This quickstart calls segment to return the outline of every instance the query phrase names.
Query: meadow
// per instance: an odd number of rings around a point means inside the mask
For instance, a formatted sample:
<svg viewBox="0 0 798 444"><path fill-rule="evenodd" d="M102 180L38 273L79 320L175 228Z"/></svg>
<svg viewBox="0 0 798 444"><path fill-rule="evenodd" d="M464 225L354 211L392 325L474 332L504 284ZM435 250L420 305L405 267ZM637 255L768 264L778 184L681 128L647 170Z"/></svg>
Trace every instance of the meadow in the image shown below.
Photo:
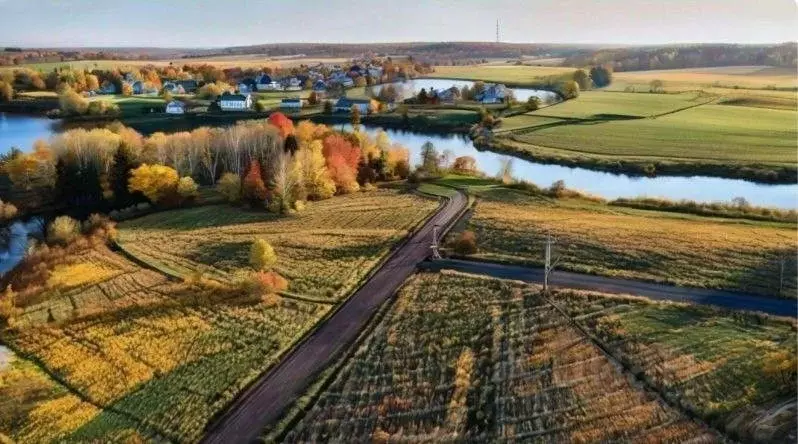
<svg viewBox="0 0 798 444"><path fill-rule="evenodd" d="M791 68L766 66L733 66L729 67L718 67L619 72L613 73L613 82L608 89L621 90L630 87L640 90L649 90L651 80L659 80L663 82L666 91L678 91L710 88L747 89L793 89L798 88L798 80L795 75L795 70Z"/></svg>
<svg viewBox="0 0 798 444"><path fill-rule="evenodd" d="M642 299L607 298L604 294L573 293L564 298L557 295L553 297L574 318L628 366L645 375L646 379L674 402L709 422L735 439L745 442L792 442L796 440L796 404L795 400L796 338L794 320L789 321L721 311L706 307L655 303Z"/></svg>
<svg viewBox="0 0 798 444"><path fill-rule="evenodd" d="M450 78L468 80L481 80L487 82L493 82L517 85L539 82L543 77L567 75L571 75L577 68L567 67L541 66L521 66L502 64L499 65L442 66L436 66L433 73L425 74L425 77L440 78Z"/></svg>
<svg viewBox="0 0 798 444"><path fill-rule="evenodd" d="M226 406L247 383L277 362L280 356L327 313L331 306L294 300L264 300L242 288L201 279L170 281L157 272L147 270L97 244L66 255L52 254L53 260L42 263L49 277L42 287L19 287L16 300L20 312L13 317L10 326L0 334L1 340L28 361L20 361L19 368L34 375L44 372L56 380L45 383L44 375L27 385L9 386L14 399L21 399L31 407L19 411L19 416L1 432L25 442L83 442L114 439L196 441L210 418Z"/></svg>
<svg viewBox="0 0 798 444"><path fill-rule="evenodd" d="M569 319L540 296L539 287L445 272L415 275L401 289L394 304L350 357L305 415L285 436L283 442L357 441L362 442L472 442L523 441L556 442L685 442L714 442L718 437L646 391L573 325ZM555 295L558 300L570 296L567 292Z"/></svg>
<svg viewBox="0 0 798 444"><path fill-rule="evenodd" d="M199 272L212 279L230 283L237 273L248 268L249 245L257 238L265 238L274 248L279 259L275 270L289 280L291 293L332 302L342 299L377 262L387 253L391 246L406 235L408 231L425 218L437 205L435 201L388 189L380 189L375 191L351 194L309 204L306 210L289 217L230 208L225 206L209 206L158 213L120 224L119 244L130 254L171 275L185 277Z"/></svg>
<svg viewBox="0 0 798 444"><path fill-rule="evenodd" d="M472 216L461 228L475 231L479 251L475 258L539 266L543 264L544 243L547 232L557 238L553 255L562 257L557 268L578 272L652 281L687 286L737 290L769 296L796 297L795 224L719 218L629 208L578 198L553 199L547 196L494 187L474 192L478 197Z"/></svg>

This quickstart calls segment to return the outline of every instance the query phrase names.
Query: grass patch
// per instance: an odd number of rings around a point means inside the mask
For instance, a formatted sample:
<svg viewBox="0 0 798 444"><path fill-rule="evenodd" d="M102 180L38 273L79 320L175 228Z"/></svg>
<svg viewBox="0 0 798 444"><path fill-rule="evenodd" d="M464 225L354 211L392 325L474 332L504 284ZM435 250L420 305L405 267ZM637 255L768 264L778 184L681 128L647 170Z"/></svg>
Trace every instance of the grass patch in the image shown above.
<svg viewBox="0 0 798 444"><path fill-rule="evenodd" d="M559 239L554 252L562 257L559 267L573 271L699 287L731 289L773 296L796 297L795 224L760 222L741 219L724 219L620 207L579 199L553 199L504 188L492 188L478 193L479 199L467 226L462 228L476 232L480 258L541 266L543 262L545 235L549 232ZM784 273L780 290L781 261L784 261Z"/></svg>
<svg viewBox="0 0 798 444"><path fill-rule="evenodd" d="M211 278L229 283L238 271L249 268L248 259L249 246L255 238L266 238L275 249L278 257L277 271L290 280L290 292L335 301L347 295L353 287L407 231L429 214L437 206L434 201L385 189L337 197L329 200L311 203L305 211L287 217L259 212L251 212L227 206L208 206L153 214L120 224L119 243L127 251L146 262L175 274L185 276L200 272Z"/></svg>

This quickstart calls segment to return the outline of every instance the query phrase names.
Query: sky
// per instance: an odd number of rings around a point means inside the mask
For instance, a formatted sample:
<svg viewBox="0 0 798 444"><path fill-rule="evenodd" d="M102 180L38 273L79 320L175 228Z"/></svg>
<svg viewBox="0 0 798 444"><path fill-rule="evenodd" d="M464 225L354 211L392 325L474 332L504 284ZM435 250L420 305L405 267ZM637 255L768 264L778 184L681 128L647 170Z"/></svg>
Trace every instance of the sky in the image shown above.
<svg viewBox="0 0 798 444"><path fill-rule="evenodd" d="M494 41L496 19L501 22L501 41L523 43L599 43L652 44L697 42L766 43L798 40L798 7L794 0L439 0L54 0L0 0L0 46L51 47L119 47L217 47L289 42L363 43L374 42L453 41Z"/></svg>

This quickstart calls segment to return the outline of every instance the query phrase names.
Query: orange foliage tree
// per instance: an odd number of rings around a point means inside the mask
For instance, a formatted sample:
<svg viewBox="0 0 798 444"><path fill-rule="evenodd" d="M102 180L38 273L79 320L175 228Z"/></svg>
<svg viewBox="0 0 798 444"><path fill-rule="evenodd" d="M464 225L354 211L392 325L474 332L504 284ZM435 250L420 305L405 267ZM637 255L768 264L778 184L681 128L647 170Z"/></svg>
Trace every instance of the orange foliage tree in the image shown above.
<svg viewBox="0 0 798 444"><path fill-rule="evenodd" d="M279 129L282 137L284 138L288 135L294 133L294 125L292 120L286 117L282 112L276 112L271 114L268 118L269 123L270 123Z"/></svg>
<svg viewBox="0 0 798 444"><path fill-rule="evenodd" d="M268 196L268 192L262 178L260 164L257 160L253 160L250 164L249 169L243 181L243 196L253 207L263 203Z"/></svg>
<svg viewBox="0 0 798 444"><path fill-rule="evenodd" d="M331 134L323 139L323 152L330 175L335 183L339 193L344 193L357 191L358 187L356 179L361 153L359 147L355 146L342 136L337 134Z"/></svg>

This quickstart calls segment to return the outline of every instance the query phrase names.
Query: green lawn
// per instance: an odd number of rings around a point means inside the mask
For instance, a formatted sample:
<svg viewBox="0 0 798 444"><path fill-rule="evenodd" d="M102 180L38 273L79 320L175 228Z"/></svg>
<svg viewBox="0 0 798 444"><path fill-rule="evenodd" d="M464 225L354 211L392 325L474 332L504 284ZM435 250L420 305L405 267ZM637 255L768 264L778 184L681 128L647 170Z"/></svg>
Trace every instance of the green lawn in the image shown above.
<svg viewBox="0 0 798 444"><path fill-rule="evenodd" d="M567 121L518 130L512 136L515 141L538 146L605 156L667 158L672 159L744 162L794 165L796 148L796 113L786 110L720 105L704 105L659 117L634 120L601 120L590 122L571 122ZM559 105L546 110L546 115L578 115L581 98L571 102L565 103L560 111L555 110ZM599 108L587 101L588 109L582 116L604 110L634 112L635 106ZM513 127L513 117L505 120ZM670 106L680 106L674 101Z"/></svg>
<svg viewBox="0 0 798 444"><path fill-rule="evenodd" d="M708 102L711 98L694 93L668 94L629 93L598 91L585 91L576 99L567 101L529 113L529 114L567 118L579 118L584 119L599 118L603 116L616 116L649 117Z"/></svg>

